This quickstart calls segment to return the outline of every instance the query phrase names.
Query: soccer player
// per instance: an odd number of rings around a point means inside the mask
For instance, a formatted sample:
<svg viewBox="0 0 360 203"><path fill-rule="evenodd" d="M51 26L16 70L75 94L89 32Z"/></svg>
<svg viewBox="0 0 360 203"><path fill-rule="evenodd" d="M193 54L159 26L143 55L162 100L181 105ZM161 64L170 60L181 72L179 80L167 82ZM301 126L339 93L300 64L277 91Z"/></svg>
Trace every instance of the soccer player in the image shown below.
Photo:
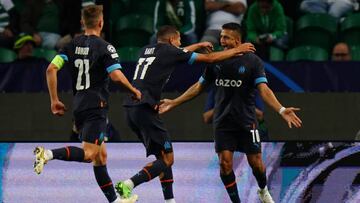
<svg viewBox="0 0 360 203"><path fill-rule="evenodd" d="M72 146L56 149L48 150L41 147L36 147L34 151L35 156L34 170L37 174L41 173L45 164L49 161L55 159L67 161L88 162L92 162L95 177L100 188L109 202L134 202L138 198L135 196L122 200L117 196L113 186L112 181L108 174L106 166L106 161L107 157L104 139L106 135L106 123L108 107L108 101L109 93L108 89L109 77L115 82L123 86L132 93L134 99L140 100L141 96L141 92L132 86L120 70L121 66L118 61L118 56L115 49L112 45L100 38L100 34L103 27L103 21L102 6L94 6L85 7L82 11L82 22L85 28L85 34L75 38L66 46L54 58L48 67L46 73L51 102L51 110L54 115L62 116L65 112L66 108L63 103L59 100L57 92L57 73L66 63L71 72L74 89L73 112L74 118L82 139L82 148Z"/></svg>
<svg viewBox="0 0 360 203"><path fill-rule="evenodd" d="M156 161L149 163L141 170L131 178L116 184L115 188L121 196L126 198L131 195L133 188L160 175L160 179L163 190L164 199L166 203L175 203L172 188L173 180L172 167L174 160L173 150L171 141L162 121L158 114L157 107L160 101L162 90L174 69L176 64L182 63L207 62L215 62L249 51L254 51L253 45L249 43L221 52L206 54L198 54L191 51L201 48L209 48L210 43L206 42L191 45L183 49L179 48L180 44L180 32L174 26L162 26L157 33L157 44L149 45L144 48L141 53L135 71L132 84L142 92L143 96L141 101L135 101L128 97L124 103L127 120L131 129L135 132L146 148L147 156L151 155L155 155Z"/></svg>
<svg viewBox="0 0 360 203"><path fill-rule="evenodd" d="M264 103L261 98L257 91L256 90L255 97L255 113L258 123L258 129L261 141L269 141L268 132L264 118ZM205 105L205 107L203 115L203 122L207 124L212 124L213 120L214 112L215 98L215 94L214 89L210 87Z"/></svg>
<svg viewBox="0 0 360 203"><path fill-rule="evenodd" d="M282 106L268 86L263 64L261 60L254 53L248 53L228 59L208 67L199 81L189 88L185 93L173 100L164 99L159 107L159 112L164 113L177 106L195 97L208 85L214 84L216 90L215 101L215 112L213 124L215 132L215 149L218 155L220 163L220 177L225 187L232 202L236 203L240 202L235 175L233 171L233 155L234 151L238 151L246 153L248 161L259 186L258 194L261 201L267 203L272 203L274 202L268 190L265 166L262 160L260 138L257 127L258 126L255 114L255 91L257 88L263 100L282 116L290 128L294 125L296 127L300 127L302 122L294 112L300 109L291 107L287 108ZM241 44L241 36L240 25L235 23L228 23L223 25L221 33L220 42L226 51Z"/></svg>

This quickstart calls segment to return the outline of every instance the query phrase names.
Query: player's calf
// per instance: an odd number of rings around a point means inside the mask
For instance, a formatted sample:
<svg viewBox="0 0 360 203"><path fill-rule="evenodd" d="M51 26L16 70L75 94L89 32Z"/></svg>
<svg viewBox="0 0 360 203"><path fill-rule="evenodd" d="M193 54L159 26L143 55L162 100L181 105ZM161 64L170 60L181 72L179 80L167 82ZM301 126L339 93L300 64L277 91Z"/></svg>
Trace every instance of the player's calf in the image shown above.
<svg viewBox="0 0 360 203"><path fill-rule="evenodd" d="M34 149L35 160L34 165L34 171L38 174L40 174L43 170L44 165L50 160L55 159L66 161L71 161L84 162L85 160L84 161L85 154L83 149L77 147L71 146L50 150L44 148L44 147L39 146Z"/></svg>

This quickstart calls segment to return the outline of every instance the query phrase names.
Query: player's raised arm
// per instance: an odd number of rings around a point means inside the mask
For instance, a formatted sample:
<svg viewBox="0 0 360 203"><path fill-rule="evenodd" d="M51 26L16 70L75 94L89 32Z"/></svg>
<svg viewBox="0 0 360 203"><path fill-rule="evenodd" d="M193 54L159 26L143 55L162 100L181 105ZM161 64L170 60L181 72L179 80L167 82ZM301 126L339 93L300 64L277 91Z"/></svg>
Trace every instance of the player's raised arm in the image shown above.
<svg viewBox="0 0 360 203"><path fill-rule="evenodd" d="M277 111L288 124L289 128L292 128L292 124L293 125L298 128L301 127L302 123L301 119L295 114L295 111L299 111L300 109L301 108L287 107L283 107L278 100L271 89L268 87L266 83L262 83L258 84L258 89L263 100L276 111Z"/></svg>
<svg viewBox="0 0 360 203"><path fill-rule="evenodd" d="M253 44L249 43L243 43L238 46L234 48L233 48L218 52L214 52L207 54L198 54L197 58L196 59L197 62L203 62L212 63L220 61L233 57L237 55L246 53L247 52L255 52L256 49L255 48Z"/></svg>
<svg viewBox="0 0 360 203"><path fill-rule="evenodd" d="M57 74L58 70L60 70L64 64L64 60L61 55L57 55L48 66L46 73L47 84L49 92L51 103L51 110L54 115L63 116L66 110L66 109L65 105L60 101L58 97L57 86Z"/></svg>
<svg viewBox="0 0 360 203"><path fill-rule="evenodd" d="M188 89L180 96L172 100L168 99L165 99L161 100L159 108L159 113L162 114L185 102L190 100L194 98L201 93L201 92L204 88L204 85L199 81L193 85Z"/></svg>
<svg viewBox="0 0 360 203"><path fill-rule="evenodd" d="M214 48L212 44L213 43L207 42L201 42L197 43L190 45L186 47L183 48L186 49L186 50L194 52L195 51L202 48L205 48L208 53L212 52Z"/></svg>
<svg viewBox="0 0 360 203"><path fill-rule="evenodd" d="M141 92L130 84L130 83L122 72L118 69L111 71L109 74L110 77L114 82L119 84L123 86L135 96L133 97L137 100L140 100L141 98Z"/></svg>

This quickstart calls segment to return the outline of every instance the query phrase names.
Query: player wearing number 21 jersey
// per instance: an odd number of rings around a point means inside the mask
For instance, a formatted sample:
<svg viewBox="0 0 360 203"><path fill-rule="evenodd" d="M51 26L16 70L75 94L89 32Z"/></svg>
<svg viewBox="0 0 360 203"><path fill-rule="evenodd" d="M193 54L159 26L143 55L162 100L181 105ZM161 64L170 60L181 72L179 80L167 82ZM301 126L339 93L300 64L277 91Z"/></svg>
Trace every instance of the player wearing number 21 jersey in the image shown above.
<svg viewBox="0 0 360 203"><path fill-rule="evenodd" d="M106 146L104 140L106 133L106 129L109 93L108 89L109 77L115 82L123 86L139 100L142 97L140 91L133 87L126 78L121 71L121 66L118 61L118 56L115 49L112 45L100 38L100 34L103 27L103 21L102 6L93 5L86 7L82 10L82 20L85 30L85 34L75 38L58 53L54 58L47 68L46 74L51 103L51 110L53 114L60 116L64 114L66 109L64 104L59 100L57 92L57 72L67 67L71 72L74 92L73 107L73 116L82 141L82 148L74 146L69 146L50 150L43 147L36 147L34 151L35 155L34 169L37 174L41 173L45 164L54 159L66 161L73 161L85 163L92 163L95 177L99 187L109 202L114 203L128 203L136 201L137 197L133 196L125 199L120 199L116 194L110 177L107 171L106 162Z"/></svg>
<svg viewBox="0 0 360 203"><path fill-rule="evenodd" d="M142 92L142 99L139 101L135 101L128 97L125 101L124 105L128 123L131 128L137 135L144 145L148 156L152 154L156 156L156 160L148 164L139 172L131 178L117 184L116 188L120 195L125 198L131 194L133 188L162 174L160 179L163 190L164 199L166 203L173 203L175 202L172 190L173 177L171 167L174 161L172 144L170 138L158 113L156 108L160 101L162 90L174 69L177 64L187 63L191 65L195 62L216 62L247 51L254 51L253 45L248 43L238 47L221 52L206 54L198 54L193 51L199 48L207 48L212 46L210 43L206 42L196 44L189 46L184 49L180 48L180 35L176 28L169 26L162 26L157 33L157 44L146 46L141 53L134 73L132 85Z"/></svg>
<svg viewBox="0 0 360 203"><path fill-rule="evenodd" d="M109 79L108 74L116 69L121 70L121 66L119 63L118 55L115 48L111 44L96 36L92 35L88 36L82 35L73 40L72 42L59 51L59 56L63 58L70 65L69 69L71 73L74 92L73 108L75 113L90 109L102 107L107 108L109 93L108 89Z"/></svg>

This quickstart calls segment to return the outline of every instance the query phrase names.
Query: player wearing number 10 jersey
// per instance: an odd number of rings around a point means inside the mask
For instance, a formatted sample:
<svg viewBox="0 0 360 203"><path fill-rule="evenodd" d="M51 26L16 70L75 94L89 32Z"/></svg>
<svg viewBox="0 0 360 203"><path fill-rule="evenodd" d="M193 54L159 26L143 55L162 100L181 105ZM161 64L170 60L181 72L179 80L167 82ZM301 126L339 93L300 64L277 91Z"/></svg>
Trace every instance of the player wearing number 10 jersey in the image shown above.
<svg viewBox="0 0 360 203"><path fill-rule="evenodd" d="M111 179L108 174L106 166L106 150L104 139L106 132L106 124L109 94L108 89L109 77L115 82L123 86L131 92L137 99L141 99L141 92L132 86L120 70L121 66L118 61L118 56L114 47L99 37L103 26L103 21L102 6L88 6L82 12L82 19L85 29L85 34L77 37L71 42L56 56L48 67L47 72L47 79L51 102L51 109L53 114L61 116L65 113L65 106L59 99L57 93L57 73L65 64L71 71L74 90L73 111L76 126L78 127L82 141L82 148L72 146L50 150L46 150L42 147L36 147L34 151L35 155L34 171L39 174L42 172L44 164L53 159L68 161L87 162L92 162L95 177L100 188L109 202L122 203L136 201L137 197L135 196L124 199L117 198Z"/></svg>
<svg viewBox="0 0 360 203"><path fill-rule="evenodd" d="M207 86L214 86L215 94L214 121L213 119L215 142L215 148L219 158L220 168L220 176L223 183L230 198L233 203L241 203L240 198L238 193L235 174L233 170L233 157L234 151L238 151L246 153L248 162L257 181L259 187L258 194L262 203L274 203L267 187L267 180L265 166L262 160L260 140L257 128L257 123L255 113L255 91L257 89L262 99L274 109L280 113L289 126L301 127L301 120L296 116L295 111L300 109L291 107L287 108L283 107L267 84L263 63L254 53L246 53L217 63L208 67L198 82L188 89L185 93L173 100L164 99L159 108L159 112L163 113L197 96ZM220 40L222 47L226 50L241 44L241 28L239 24L233 23L227 23L222 26Z"/></svg>
<svg viewBox="0 0 360 203"><path fill-rule="evenodd" d="M192 64L195 62L214 62L226 59L238 54L249 51L254 51L253 45L248 43L238 47L221 52L206 54L198 54L193 51L199 48L211 47L211 43L205 42L192 45L183 49L179 48L180 44L180 35L176 28L169 26L164 26L157 32L157 44L146 46L142 51L135 70L132 84L142 92L142 99L139 101L133 101L129 96L124 103L127 118L129 125L146 147L147 155L155 155L156 160L148 164L139 172L131 178L117 184L116 189L122 197L128 197L131 193L133 188L160 175L160 179L163 190L164 199L166 203L171 203L175 202L172 190L173 177L171 167L174 161L172 143L162 121L158 115L156 108L160 101L162 90L174 69L176 64L185 63Z"/></svg>

